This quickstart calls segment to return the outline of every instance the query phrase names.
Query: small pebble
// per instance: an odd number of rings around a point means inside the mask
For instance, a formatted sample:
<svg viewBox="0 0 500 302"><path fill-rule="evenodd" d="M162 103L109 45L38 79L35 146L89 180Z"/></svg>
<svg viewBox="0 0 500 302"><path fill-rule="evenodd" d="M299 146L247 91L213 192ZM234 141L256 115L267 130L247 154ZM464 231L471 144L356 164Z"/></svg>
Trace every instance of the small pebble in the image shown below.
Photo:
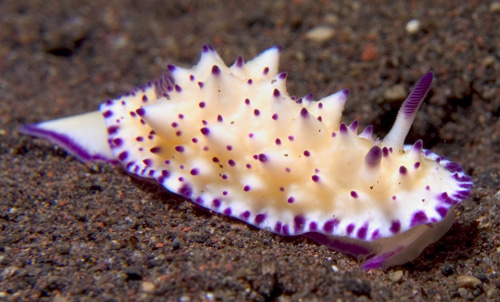
<svg viewBox="0 0 500 302"><path fill-rule="evenodd" d="M308 31L305 36L306 39L309 40L317 42L324 42L330 39L334 36L334 30L332 27L326 26L318 26Z"/></svg>
<svg viewBox="0 0 500 302"><path fill-rule="evenodd" d="M406 25L406 32L409 34L413 34L417 33L420 29L420 21L417 19L411 19Z"/></svg>
<svg viewBox="0 0 500 302"><path fill-rule="evenodd" d="M150 292L154 290L155 288L155 286L153 282L148 281L144 281L143 283L142 281L141 287L142 285L142 290L146 292Z"/></svg>
<svg viewBox="0 0 500 302"><path fill-rule="evenodd" d="M338 272L339 270L339 269L336 265L332 265L331 267L333 272Z"/></svg>
<svg viewBox="0 0 500 302"><path fill-rule="evenodd" d="M361 55L361 60L365 62L368 62L373 60L378 56L378 52L376 46L372 44L367 44L364 48Z"/></svg>
<svg viewBox="0 0 500 302"><path fill-rule="evenodd" d="M482 283L481 280L473 276L461 275L457 277L457 282L459 286L459 287L470 288L474 288L478 286Z"/></svg>
<svg viewBox="0 0 500 302"><path fill-rule="evenodd" d="M399 270L395 271L392 275L391 280L396 283L401 281L403 276L403 272L402 270Z"/></svg>
<svg viewBox="0 0 500 302"><path fill-rule="evenodd" d="M490 5L490 11L493 12L500 12L500 2L496 1L498 2L492 2Z"/></svg>
<svg viewBox="0 0 500 302"><path fill-rule="evenodd" d="M400 101L405 99L408 93L403 85L395 85L385 90L385 91L383 95L384 101L387 102L391 102Z"/></svg>

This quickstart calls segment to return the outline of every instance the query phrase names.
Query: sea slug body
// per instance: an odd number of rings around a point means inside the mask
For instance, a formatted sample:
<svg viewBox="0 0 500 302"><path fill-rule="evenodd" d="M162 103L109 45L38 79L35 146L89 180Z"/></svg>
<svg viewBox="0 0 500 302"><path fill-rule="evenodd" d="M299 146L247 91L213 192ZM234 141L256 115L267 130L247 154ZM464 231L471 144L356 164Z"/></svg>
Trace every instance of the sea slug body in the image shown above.
<svg viewBox="0 0 500 302"><path fill-rule="evenodd" d="M362 262L365 269L385 268L412 260L429 244L439 239L454 223L454 208L469 197L473 183L460 166L424 148L421 139L412 145L404 145L404 141L417 112L431 85L434 74L428 73L421 78L400 109L393 128L383 140L372 138L372 126L358 133L358 121L347 124L340 121L349 90L343 90L316 101L309 95L302 98L290 97L286 89L286 73L278 73L279 47L268 49L252 60L245 63L239 56L231 67L227 67L212 47L204 45L199 63L190 69L169 65L168 72L157 81L138 88L114 100L104 101L99 111L21 127L21 132L50 140L83 161L101 160L120 165L133 174L156 181L170 191L186 197L201 206L284 236L305 235L334 250L354 255Z"/></svg>

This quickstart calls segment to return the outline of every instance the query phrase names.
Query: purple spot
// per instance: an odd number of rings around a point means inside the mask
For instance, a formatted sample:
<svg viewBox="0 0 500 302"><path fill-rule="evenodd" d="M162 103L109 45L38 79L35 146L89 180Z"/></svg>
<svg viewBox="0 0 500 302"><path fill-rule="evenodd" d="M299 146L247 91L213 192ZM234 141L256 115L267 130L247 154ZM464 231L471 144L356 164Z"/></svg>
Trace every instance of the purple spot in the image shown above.
<svg viewBox="0 0 500 302"><path fill-rule="evenodd" d="M355 225L352 223L348 225L346 229L346 233L349 235L354 231Z"/></svg>
<svg viewBox="0 0 500 302"><path fill-rule="evenodd" d="M230 207L226 208L223 212L223 214L227 215L231 215L231 211L232 212Z"/></svg>
<svg viewBox="0 0 500 302"><path fill-rule="evenodd" d="M283 80L286 79L287 75L287 73L285 72L283 72L279 74L278 77L278 78Z"/></svg>
<svg viewBox="0 0 500 302"><path fill-rule="evenodd" d="M190 174L194 176L199 174L199 170L195 168L191 170L190 173Z"/></svg>
<svg viewBox="0 0 500 302"><path fill-rule="evenodd" d="M254 110L254 115L257 116L261 115L260 114L260 111L257 109Z"/></svg>
<svg viewBox="0 0 500 302"><path fill-rule="evenodd" d="M394 194L392 197L392 200L396 200L397 198Z"/></svg>
<svg viewBox="0 0 500 302"><path fill-rule="evenodd" d="M172 125L171 126L174 128L178 127L178 123L174 122L170 124Z"/></svg>
<svg viewBox="0 0 500 302"><path fill-rule="evenodd" d="M159 153L161 150L161 148L157 146L158 147L154 147L150 149L150 152L153 153Z"/></svg>
<svg viewBox="0 0 500 302"><path fill-rule="evenodd" d="M247 99L244 100L246 101L244 101L246 105L250 105L250 101L247 97Z"/></svg>
<svg viewBox="0 0 500 302"><path fill-rule="evenodd" d="M236 165L235 161L233 159L229 159L228 162L229 165L233 167L234 166Z"/></svg>
<svg viewBox="0 0 500 302"><path fill-rule="evenodd" d="M275 141L276 145L280 145L281 143L281 141L278 137Z"/></svg>
<svg viewBox="0 0 500 302"><path fill-rule="evenodd" d="M214 163L219 163L219 159L217 157L213 157L212 160Z"/></svg>
<svg viewBox="0 0 500 302"><path fill-rule="evenodd" d="M198 141L198 139L196 138L192 138L192 142L194 143L197 143Z"/></svg>
<svg viewBox="0 0 500 302"><path fill-rule="evenodd" d="M226 148L229 152L230 151L232 150L232 146L231 145L227 145Z"/></svg>
<svg viewBox="0 0 500 302"><path fill-rule="evenodd" d="M313 174L312 179L314 182L318 182L320 178L319 177L318 175L314 175Z"/></svg>
<svg viewBox="0 0 500 302"><path fill-rule="evenodd" d="M206 136L207 135L211 132L210 131L207 127L204 127L200 129L200 132L204 135Z"/></svg>
<svg viewBox="0 0 500 302"><path fill-rule="evenodd" d="M182 89L179 85L175 84L174 87L176 92L180 93L182 90Z"/></svg>
<svg viewBox="0 0 500 302"><path fill-rule="evenodd" d="M430 190L430 186L428 185L424 188L429 191Z"/></svg>
<svg viewBox="0 0 500 302"><path fill-rule="evenodd" d="M253 133L249 133L248 137L251 138L255 137L254 136L254 134Z"/></svg>
<svg viewBox="0 0 500 302"><path fill-rule="evenodd" d="M379 165L380 165L382 157L382 151L380 147L376 146L375 146L371 148L365 157L365 164L370 167L376 167Z"/></svg>
<svg viewBox="0 0 500 302"><path fill-rule="evenodd" d="M180 145L176 146L175 149L176 151L181 153L184 152L184 147Z"/></svg>
<svg viewBox="0 0 500 302"><path fill-rule="evenodd" d="M368 225L367 223L362 226L362 227L358 229L357 233L357 237L362 240L364 240L366 237L368 229Z"/></svg>
<svg viewBox="0 0 500 302"><path fill-rule="evenodd" d="M103 115L104 118L108 118L112 116L113 114L113 112L109 110L108 110L104 112Z"/></svg>
<svg viewBox="0 0 500 302"><path fill-rule="evenodd" d="M401 224L399 220L393 220L391 223L391 225L389 230L394 234L395 234L399 232L401 228Z"/></svg>
<svg viewBox="0 0 500 302"><path fill-rule="evenodd" d="M268 160L265 154L261 153L262 154L259 154L258 158L260 162L266 162Z"/></svg>
<svg viewBox="0 0 500 302"><path fill-rule="evenodd" d="M324 225L323 224L323 229L325 232L332 233L334 229L334 227L338 225L339 221L335 219L331 219L331 220L326 221Z"/></svg>
<svg viewBox="0 0 500 302"><path fill-rule="evenodd" d="M162 170L161 173L164 178L168 178L170 176L170 172L167 170Z"/></svg>
<svg viewBox="0 0 500 302"><path fill-rule="evenodd" d="M418 211L413 214L410 224L410 227L414 227L414 226L426 223L428 220L428 218L424 211Z"/></svg>
<svg viewBox="0 0 500 302"><path fill-rule="evenodd" d="M250 211L246 211L244 212L240 215L240 219L241 218L245 220L247 220L250 216L251 212L250 214Z"/></svg>
<svg viewBox="0 0 500 302"><path fill-rule="evenodd" d="M272 117L273 120L277 120L278 118L278 114L273 114Z"/></svg>
<svg viewBox="0 0 500 302"><path fill-rule="evenodd" d="M316 231L317 229L317 223L313 221L311 222L310 222L309 226L309 230L312 231Z"/></svg>
<svg viewBox="0 0 500 302"><path fill-rule="evenodd" d="M307 150L306 150L303 152L304 156L309 157L310 156L310 152Z"/></svg>
<svg viewBox="0 0 500 302"><path fill-rule="evenodd" d="M257 215L256 215L255 219L255 223L259 224L263 222L266 218L267 215L265 214L259 214Z"/></svg>
<svg viewBox="0 0 500 302"><path fill-rule="evenodd" d="M331 137L336 137L336 133L334 132L332 132Z"/></svg>
<svg viewBox="0 0 500 302"><path fill-rule="evenodd" d="M250 85L254 82L252 81L254 80L250 79L246 82Z"/></svg>
<svg viewBox="0 0 500 302"><path fill-rule="evenodd" d="M302 118L307 118L309 114L306 108L302 108L300 114Z"/></svg>
<svg viewBox="0 0 500 302"><path fill-rule="evenodd" d="M239 68L241 68L242 67L244 62L242 57L240 56L239 55L235 63L235 65Z"/></svg>
<svg viewBox="0 0 500 302"><path fill-rule="evenodd" d="M228 193L227 191L223 191L222 193L225 197L226 195L227 197Z"/></svg>
<svg viewBox="0 0 500 302"><path fill-rule="evenodd" d="M322 118L323 117L319 116L317 118L318 121L322 122Z"/></svg>
<svg viewBox="0 0 500 302"><path fill-rule="evenodd" d="M294 197L289 197L287 201L289 202L287 203L293 203L295 201Z"/></svg>
<svg viewBox="0 0 500 302"><path fill-rule="evenodd" d="M135 118L137 115L135 112L131 111L129 113L131 117Z"/></svg>
<svg viewBox="0 0 500 302"><path fill-rule="evenodd" d="M251 169L251 165L250 164L246 164L246 168Z"/></svg>
<svg viewBox="0 0 500 302"><path fill-rule="evenodd" d="M444 218L447 214L448 210L445 208L441 206L437 206L436 209L436 210L441 217L442 218Z"/></svg>
<svg viewBox="0 0 500 302"><path fill-rule="evenodd" d="M199 105L200 108L205 108L206 105L205 102L200 102Z"/></svg>
<svg viewBox="0 0 500 302"><path fill-rule="evenodd" d="M222 174L221 177L221 178L225 180L229 177L225 174Z"/></svg>
<svg viewBox="0 0 500 302"><path fill-rule="evenodd" d="M223 117L220 115L218 115L217 118L218 122L223 122Z"/></svg>
<svg viewBox="0 0 500 302"><path fill-rule="evenodd" d="M143 163L148 167L152 165L152 160L150 159L145 159L144 158Z"/></svg>
<svg viewBox="0 0 500 302"><path fill-rule="evenodd" d="M265 67L263 71L263 74L266 75L269 73L269 68L267 67Z"/></svg>
<svg viewBox="0 0 500 302"><path fill-rule="evenodd" d="M305 218L303 216L299 215L298 215L294 217L294 233L298 233L299 232L304 228L305 224Z"/></svg>
<svg viewBox="0 0 500 302"><path fill-rule="evenodd" d="M200 89L204 87L204 83L202 82L198 82L198 85Z"/></svg>
<svg viewBox="0 0 500 302"><path fill-rule="evenodd" d="M216 208L220 207L221 203L221 200L219 199L214 199L212 202L214 207L216 207Z"/></svg>
<svg viewBox="0 0 500 302"><path fill-rule="evenodd" d="M115 147L119 147L123 144L123 140L120 138L115 138L114 140L113 138L113 143Z"/></svg>
<svg viewBox="0 0 500 302"><path fill-rule="evenodd" d="M219 75L221 72L220 68L216 65L213 66L211 71L213 75Z"/></svg>
<svg viewBox="0 0 500 302"><path fill-rule="evenodd" d="M190 81L194 81L195 79L194 75L190 75L189 77Z"/></svg>
<svg viewBox="0 0 500 302"><path fill-rule="evenodd" d="M403 175L406 175L407 173L407 168L403 166L402 165L399 169L399 173Z"/></svg>
<svg viewBox="0 0 500 302"><path fill-rule="evenodd" d="M170 72L171 72L175 71L176 67L176 66L169 64L168 63L167 67Z"/></svg>
<svg viewBox="0 0 500 302"><path fill-rule="evenodd" d="M183 119L184 117L184 115L183 114L179 114L178 117L179 119Z"/></svg>
<svg viewBox="0 0 500 302"><path fill-rule="evenodd" d="M279 220L275 225L275 229L274 227L275 232L279 233L281 232L282 224Z"/></svg>
<svg viewBox="0 0 500 302"><path fill-rule="evenodd" d="M287 167L286 166L285 171L288 173L292 172L291 171L291 169Z"/></svg>
<svg viewBox="0 0 500 302"><path fill-rule="evenodd" d="M351 191L350 193L351 197L356 198L358 198L358 195L356 191Z"/></svg>
<svg viewBox="0 0 500 302"><path fill-rule="evenodd" d="M141 115L141 117L145 115L145 111L142 107L138 109L137 108L136 112L140 117Z"/></svg>
<svg viewBox="0 0 500 302"><path fill-rule="evenodd" d="M280 187L280 191L284 192L283 191L285 190L284 187Z"/></svg>
<svg viewBox="0 0 500 302"><path fill-rule="evenodd" d="M274 89L273 94L274 97L279 97L280 95L280 91L278 89Z"/></svg>
<svg viewBox="0 0 500 302"><path fill-rule="evenodd" d="M379 239L381 237L379 229L377 229L372 233L371 238L373 240Z"/></svg>
<svg viewBox="0 0 500 302"><path fill-rule="evenodd" d="M294 136L290 135L289 137L288 135L288 139L291 141L295 140L294 139Z"/></svg>
<svg viewBox="0 0 500 302"><path fill-rule="evenodd" d="M286 224L282 226L282 231L284 235L289 235L289 229L288 224L287 226Z"/></svg>
<svg viewBox="0 0 500 302"><path fill-rule="evenodd" d="M415 170L416 169L420 167L420 162L416 162L414 165Z"/></svg>
<svg viewBox="0 0 500 302"><path fill-rule="evenodd" d="M346 134L348 133L348 129L347 126L343 123L341 123L339 127L339 132L342 134Z"/></svg>
<svg viewBox="0 0 500 302"><path fill-rule="evenodd" d="M185 184L183 184L183 186L179 189L177 193L181 195L189 198L193 194L193 190L192 189L189 185Z"/></svg>
<svg viewBox="0 0 500 302"><path fill-rule="evenodd" d="M120 161L124 161L128 156L128 152L126 151L121 152L118 156L118 158Z"/></svg>
<svg viewBox="0 0 500 302"><path fill-rule="evenodd" d="M119 128L118 126L111 126L107 128L108 134L116 134Z"/></svg>
<svg viewBox="0 0 500 302"><path fill-rule="evenodd" d="M195 203L199 204L203 204L203 198L199 197L198 197L194 200L195 202Z"/></svg>
<svg viewBox="0 0 500 302"><path fill-rule="evenodd" d="M321 109L323 108L323 103L319 102L318 104L318 108Z"/></svg>
<svg viewBox="0 0 500 302"><path fill-rule="evenodd" d="M249 185L245 185L243 189L244 189L245 192L251 191L249 190L251 189Z"/></svg>

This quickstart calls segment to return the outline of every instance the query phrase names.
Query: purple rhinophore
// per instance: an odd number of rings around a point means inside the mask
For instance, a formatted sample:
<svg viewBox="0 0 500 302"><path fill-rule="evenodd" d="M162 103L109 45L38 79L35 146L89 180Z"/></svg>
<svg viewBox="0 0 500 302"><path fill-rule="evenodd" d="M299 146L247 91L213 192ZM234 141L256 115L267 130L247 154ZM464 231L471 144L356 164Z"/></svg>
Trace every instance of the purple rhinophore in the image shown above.
<svg viewBox="0 0 500 302"><path fill-rule="evenodd" d="M401 111L404 115L405 118L413 118L425 98L430 87L433 79L433 72L429 72L423 76L417 83L415 87L405 100L402 106Z"/></svg>
<svg viewBox="0 0 500 302"><path fill-rule="evenodd" d="M394 234L395 234L399 232L401 228L401 224L399 220L393 220L391 223L391 225L389 230Z"/></svg>
<svg viewBox="0 0 500 302"><path fill-rule="evenodd" d="M375 146L371 148L365 157L365 163L367 166L372 168L380 165L382 157L382 150L380 147L376 146Z"/></svg>
<svg viewBox="0 0 500 302"><path fill-rule="evenodd" d="M428 222L428 218L425 212L423 211L416 211L411 218L410 227L413 227L418 225L423 224Z"/></svg>
<svg viewBox="0 0 500 302"><path fill-rule="evenodd" d="M220 68L216 65L213 65L211 72L214 75L219 75L221 72Z"/></svg>

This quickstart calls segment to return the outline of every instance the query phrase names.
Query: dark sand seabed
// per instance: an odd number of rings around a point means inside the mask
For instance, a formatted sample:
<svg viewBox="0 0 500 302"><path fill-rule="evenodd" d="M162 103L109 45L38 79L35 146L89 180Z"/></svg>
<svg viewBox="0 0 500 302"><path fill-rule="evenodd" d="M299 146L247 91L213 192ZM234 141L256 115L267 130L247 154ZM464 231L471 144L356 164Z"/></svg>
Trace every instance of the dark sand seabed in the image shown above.
<svg viewBox="0 0 500 302"><path fill-rule="evenodd" d="M500 2L488 1L226 1L105 1L20 1L0 1L0 300L9 301L318 301L422 301L453 300L500 301L500 182ZM246 60L273 45L283 45L280 70L288 72L288 92L300 96L312 91L319 98L344 88L352 89L342 121L359 120L362 127L372 124L377 135L383 136L389 129L401 102L389 100L388 92L396 92L395 100L402 97L421 75L432 69L437 77L406 142L423 138L424 146L463 165L476 184L469 200L457 208L457 222L441 240L427 248L417 260L388 270L363 271L352 257L337 253L304 238L284 238L231 219L205 211L155 185L133 179L119 169L103 164L83 164L46 141L18 134L19 125L95 110L102 101L158 77L170 62L188 67L197 62L202 44L212 44L228 64L241 54ZM333 37L313 42L305 33L319 25L333 28ZM418 19L421 25L414 33L405 29L409 20Z"/></svg>

